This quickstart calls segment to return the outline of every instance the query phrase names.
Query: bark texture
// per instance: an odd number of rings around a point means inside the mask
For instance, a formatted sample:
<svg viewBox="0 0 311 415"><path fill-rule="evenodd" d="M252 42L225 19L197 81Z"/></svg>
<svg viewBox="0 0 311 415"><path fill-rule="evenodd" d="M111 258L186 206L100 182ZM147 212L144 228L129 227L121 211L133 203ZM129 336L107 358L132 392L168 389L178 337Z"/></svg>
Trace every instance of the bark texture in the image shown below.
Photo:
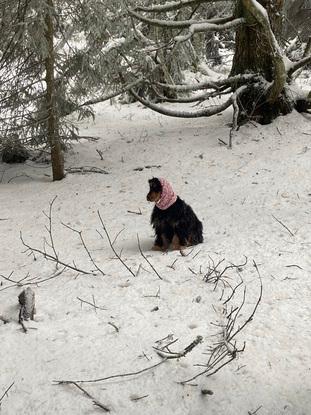
<svg viewBox="0 0 311 415"><path fill-rule="evenodd" d="M52 164L53 180L60 180L64 178L64 162L60 139L59 137L57 117L55 101L54 63L55 59L54 54L54 28L52 11L53 13L53 0L47 0L48 10L45 18L46 26L46 34L45 34L48 47L48 53L45 60L46 78L46 83L47 87L46 92L47 122L48 141L51 149L51 160Z"/></svg>
<svg viewBox="0 0 311 415"><path fill-rule="evenodd" d="M248 23L238 28L236 34L236 46L231 73L231 75L235 75L250 72L261 74L265 80L271 83L269 90L266 90L260 85L248 90L241 95L239 104L241 111L241 116L247 119L252 118L263 124L268 123L279 115L289 113L292 109L292 105L288 100L285 93L284 87L286 83L286 73L281 50L279 46L282 30L282 13L284 5L284 0L256 0L265 10L257 6L252 0L240 0L237 4L235 11L236 17L244 17Z"/></svg>

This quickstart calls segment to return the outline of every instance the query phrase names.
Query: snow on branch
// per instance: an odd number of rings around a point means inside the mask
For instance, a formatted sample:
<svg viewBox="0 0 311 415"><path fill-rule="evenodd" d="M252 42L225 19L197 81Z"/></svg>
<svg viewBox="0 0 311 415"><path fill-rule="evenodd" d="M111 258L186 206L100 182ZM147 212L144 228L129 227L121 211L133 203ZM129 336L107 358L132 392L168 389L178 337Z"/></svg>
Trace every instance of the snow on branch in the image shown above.
<svg viewBox="0 0 311 415"><path fill-rule="evenodd" d="M141 103L148 108L163 115L182 118L195 118L211 116L221 112L228 108L232 104L231 97L226 101L222 104L210 106L206 108L196 111L182 111L174 110L165 107L161 105L156 104L141 97L132 90L130 90L131 94Z"/></svg>
<svg viewBox="0 0 311 415"><path fill-rule="evenodd" d="M220 31L229 30L245 24L246 20L245 18L236 18L238 19L234 19L222 24L206 23L202 22L193 24L189 27L188 33L184 35L180 35L175 37L175 41L179 42L183 42L189 40L195 33L213 31Z"/></svg>
<svg viewBox="0 0 311 415"><path fill-rule="evenodd" d="M143 22L153 26L163 27L173 29L183 29L188 28L188 32L184 35L180 35L175 37L175 41L180 42L185 41L189 39L196 33L200 32L229 30L245 23L246 22L245 18L240 18L234 19L233 15L224 18L205 20L179 20L181 21L174 20L152 19L146 17L130 9L129 13L131 16Z"/></svg>
<svg viewBox="0 0 311 415"><path fill-rule="evenodd" d="M154 19L148 18L132 10L129 10L129 14L139 20L145 23L149 24L153 26L164 27L172 29L178 29L187 28L193 25L202 24L210 25L224 24L234 19L233 16L228 16L223 18L219 18L204 20L195 20L191 19L187 20L172 20Z"/></svg>
<svg viewBox="0 0 311 415"><path fill-rule="evenodd" d="M163 12L176 10L189 6L197 6L201 4L202 3L215 2L215 0L179 0L180 1L173 1L164 3L164 4L148 6L138 6L134 9L137 10L147 12ZM223 1L221 0L216 0L217 1Z"/></svg>
<svg viewBox="0 0 311 415"><path fill-rule="evenodd" d="M310 63L311 63L311 56L307 56L296 62L292 62L290 65L289 63L287 71L288 76L290 76L295 72L301 68L302 68Z"/></svg>
<svg viewBox="0 0 311 415"><path fill-rule="evenodd" d="M226 78L220 79L216 81L204 81L196 84L182 85L177 85L161 83L157 83L155 84L164 88L167 88L173 91L182 92L191 92L200 90L213 89L217 90L225 86L231 86L236 85L242 83L263 81L263 78L256 74L241 74Z"/></svg>

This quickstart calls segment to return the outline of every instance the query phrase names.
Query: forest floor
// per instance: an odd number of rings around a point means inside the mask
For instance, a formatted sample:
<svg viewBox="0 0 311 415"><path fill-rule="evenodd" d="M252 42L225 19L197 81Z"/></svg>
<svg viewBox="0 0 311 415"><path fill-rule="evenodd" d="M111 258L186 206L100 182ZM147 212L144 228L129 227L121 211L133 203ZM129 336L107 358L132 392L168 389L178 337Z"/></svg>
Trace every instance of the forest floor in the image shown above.
<svg viewBox="0 0 311 415"><path fill-rule="evenodd" d="M311 118L294 112L266 126L250 124L244 126L235 134L231 151L218 141L227 141L232 114L230 110L212 118L192 120L166 118L134 104L120 106L98 105L96 121L81 125L81 135L90 137L75 143L66 155L67 176L62 182L51 182L50 165L29 161L22 165L1 164L0 221L0 345L0 415L95 414L105 411L74 384L58 384L57 381L98 381L77 383L108 410L119 415L172 415L241 415L307 415L311 413L311 339L310 316L311 268L311 183L310 178ZM152 206L146 199L149 177L167 177L181 198L191 205L204 226L204 243L185 250L184 255L175 251L164 253L151 251L154 236L149 222ZM227 345L228 353L210 367L206 367L211 351L219 346L225 351L224 334L232 311L235 317L233 331L241 329L231 341L237 349L246 349L212 376L201 375L187 384L179 384L206 370L212 371L232 357L232 346ZM29 285L36 294L36 320L25 322L26 334L18 321L18 294ZM77 272L48 260L38 253L32 254L22 245L20 232L26 245L53 254L49 246L51 233L59 260L88 273ZM174 352L181 352L201 335L203 340L184 356L163 361L154 348L165 349L165 345L177 339L169 348ZM99 213L105 226L121 261L113 254L100 220ZM97 172L72 173L76 167L97 168ZM81 234L97 268L91 261L80 239ZM50 235L48 215L52 218ZM255 311L253 319L243 327Z"/></svg>

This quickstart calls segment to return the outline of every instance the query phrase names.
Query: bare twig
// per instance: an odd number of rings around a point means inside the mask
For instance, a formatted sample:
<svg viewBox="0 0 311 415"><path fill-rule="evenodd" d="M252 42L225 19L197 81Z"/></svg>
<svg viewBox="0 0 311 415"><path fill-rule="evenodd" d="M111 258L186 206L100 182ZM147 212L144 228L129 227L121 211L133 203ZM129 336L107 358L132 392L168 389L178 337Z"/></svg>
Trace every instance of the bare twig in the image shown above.
<svg viewBox="0 0 311 415"><path fill-rule="evenodd" d="M160 357L167 359L175 359L183 357L195 348L198 344L202 343L203 339L203 337L201 336L197 336L195 340L184 349L180 352L173 352L169 351L168 346L170 345L167 345L160 349L155 347L154 348L154 349ZM175 339L174 341L169 344L172 344L176 342L176 340ZM168 350L163 350L166 348Z"/></svg>
<svg viewBox="0 0 311 415"><path fill-rule="evenodd" d="M95 305L95 304L82 299L79 297L76 298L82 303L88 304L89 305L93 307L95 308L93 309L107 310L106 308L100 307Z"/></svg>
<svg viewBox="0 0 311 415"><path fill-rule="evenodd" d="M272 216L273 218L287 230L292 237L294 237L295 236L293 232L281 221L273 215Z"/></svg>
<svg viewBox="0 0 311 415"><path fill-rule="evenodd" d="M110 246L113 252L117 258L122 264L131 274L131 275L135 277L136 276L135 274L127 265L122 259L120 255L117 252L114 247L109 234L107 230L100 214L99 210L98 209L97 213L99 217L102 227L105 233L108 240ZM103 238L101 234L97 231L102 238Z"/></svg>
<svg viewBox="0 0 311 415"><path fill-rule="evenodd" d="M138 215L142 215L141 209L140 208L138 212L127 210L128 213Z"/></svg>
<svg viewBox="0 0 311 415"><path fill-rule="evenodd" d="M141 255L153 270L158 277L159 279L163 280L163 279L159 274L155 268L150 262L147 258L143 253L141 247L139 237L137 233L137 238L139 250Z"/></svg>
<svg viewBox="0 0 311 415"><path fill-rule="evenodd" d="M0 406L1 408L1 403L5 396L7 396L8 393L10 389L11 389L15 382L11 382L13 383L8 387L0 398Z"/></svg>
<svg viewBox="0 0 311 415"><path fill-rule="evenodd" d="M92 400L94 405L104 410L104 412L109 412L112 410L107 406L105 405L100 402L95 398L88 392L74 381L71 382L67 381L69 382L59 383L62 384L71 384L73 385L83 392L86 396Z"/></svg>
<svg viewBox="0 0 311 415"><path fill-rule="evenodd" d="M28 250L32 253L35 252L40 254L46 259L53 262L57 262L57 263L62 265L67 268L71 269L80 273L88 275L89 274L93 274L93 272L80 269L75 266L70 265L65 263L54 256L49 254L46 252L36 248L34 248L24 242L22 235L22 232L20 232L20 238L22 242L22 243L27 249L26 253Z"/></svg>
<svg viewBox="0 0 311 415"><path fill-rule="evenodd" d="M97 167L89 166L83 166L79 167L71 167L66 169L66 172L69 173L73 174L78 173L82 174L91 173L105 174L109 174L107 171Z"/></svg>
<svg viewBox="0 0 311 415"><path fill-rule="evenodd" d="M109 376L96 379L86 380L70 381L64 380L58 381L54 381L58 384L66 384L75 382L76 383L95 383L104 381L117 378L121 378L126 377L138 375L153 369L159 366L168 360L165 358L159 362L153 365L138 371L119 374Z"/></svg>
<svg viewBox="0 0 311 415"><path fill-rule="evenodd" d="M99 268L91 254L86 244L82 235L82 231L79 231L66 224L65 225L62 221L62 225L69 229L70 230L78 234L82 244L90 260L96 269L104 276L105 276L105 273L101 270L103 269Z"/></svg>
<svg viewBox="0 0 311 415"><path fill-rule="evenodd" d="M57 197L57 195L56 195L49 204L49 212L47 215L44 210L42 213L47 217L47 218L49 222L49 227L45 226L45 228L47 231L49 235L50 242L46 244L52 249L52 250L56 259L56 267L58 267L58 255L56 251L54 241L52 229L52 213L53 205Z"/></svg>

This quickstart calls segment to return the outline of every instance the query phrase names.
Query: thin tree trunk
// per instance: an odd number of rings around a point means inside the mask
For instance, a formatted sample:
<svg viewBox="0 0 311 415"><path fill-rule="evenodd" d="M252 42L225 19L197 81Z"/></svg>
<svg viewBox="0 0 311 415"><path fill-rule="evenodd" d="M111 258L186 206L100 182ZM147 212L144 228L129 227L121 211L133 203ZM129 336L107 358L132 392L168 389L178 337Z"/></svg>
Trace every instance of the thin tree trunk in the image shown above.
<svg viewBox="0 0 311 415"><path fill-rule="evenodd" d="M53 4L53 0L47 0L48 9L45 17L46 29L46 34L45 34L48 47L48 53L45 60L46 78L46 103L48 116L47 125L48 140L51 151L51 159L53 176L53 180L60 180L64 178L64 161L58 129L58 123L55 104L54 66L54 31L53 18L52 14L54 9Z"/></svg>

